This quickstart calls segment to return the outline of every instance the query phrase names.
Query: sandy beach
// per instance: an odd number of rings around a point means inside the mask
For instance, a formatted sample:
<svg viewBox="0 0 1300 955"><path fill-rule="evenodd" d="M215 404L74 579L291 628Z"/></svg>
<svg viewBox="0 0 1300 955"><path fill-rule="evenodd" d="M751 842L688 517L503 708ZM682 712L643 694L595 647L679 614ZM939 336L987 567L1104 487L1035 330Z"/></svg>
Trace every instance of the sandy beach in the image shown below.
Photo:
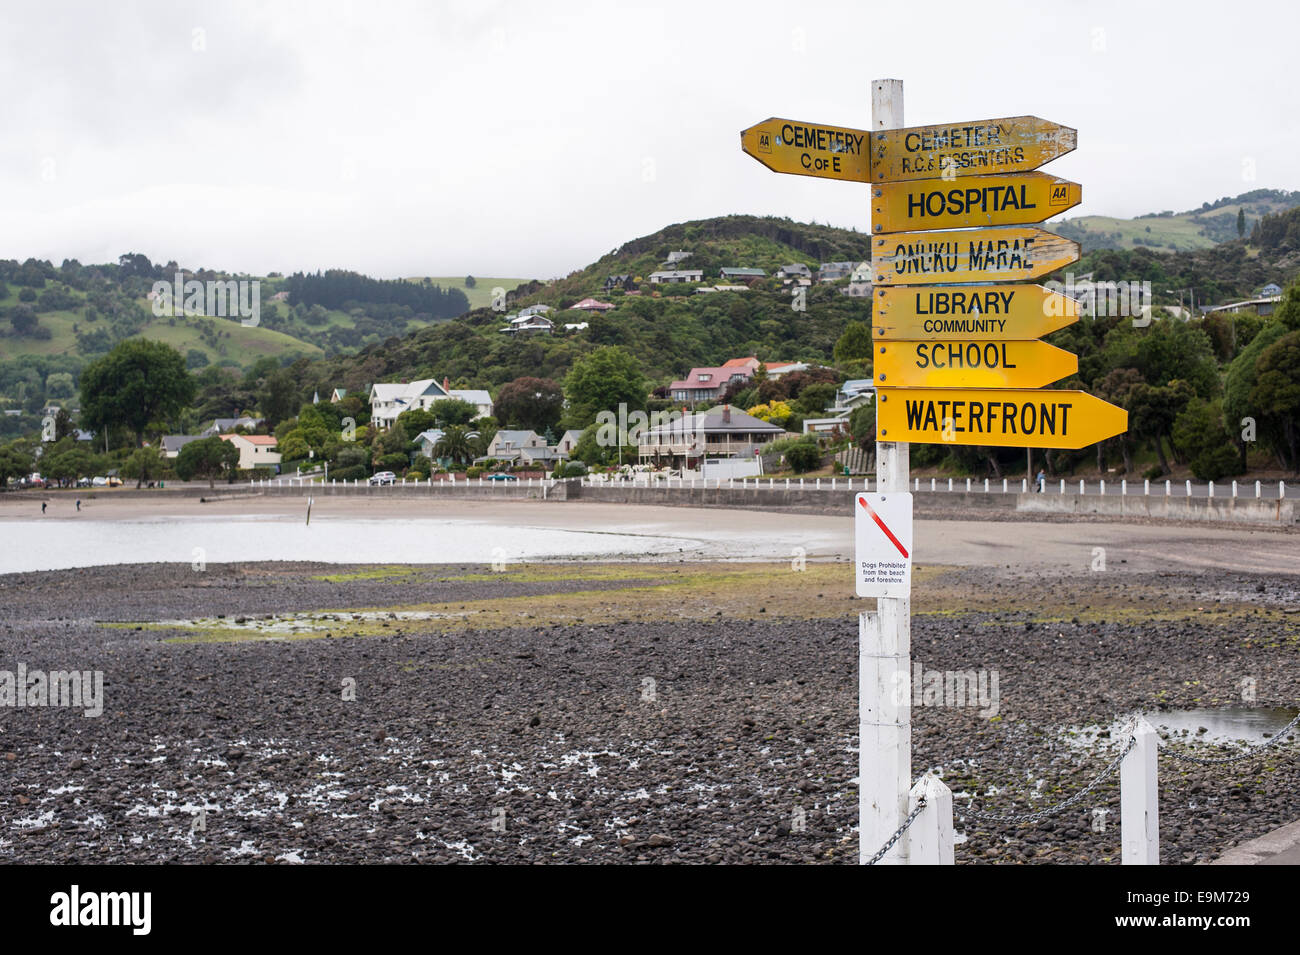
<svg viewBox="0 0 1300 955"><path fill-rule="evenodd" d="M508 546L512 527L622 536L628 539L607 556L629 560L679 551L691 559L789 560L800 552L810 560L851 561L853 549L852 518L724 508L690 508L584 502L326 497L314 499L311 526L328 528L332 521L393 521L396 528L414 521L455 521L483 527L482 562L490 562L493 545ZM1180 571L1213 573L1222 568L1293 577L1300 575L1300 532L1253 527L1125 521L960 520L919 518L916 522L917 562L1065 574L1090 571L1097 559L1096 548L1103 548L1108 570L1138 572ZM220 497L201 503L198 496L114 497L112 492L82 497L82 510L77 513L71 491L45 495L50 504L42 517L39 496L0 496L0 522L21 522L30 538L25 546L40 547L39 528L30 522L138 522L243 521L303 524L306 516L306 498L259 496ZM303 558L348 561L348 554L302 553ZM636 537L665 544L646 553L636 542ZM188 546L171 559L189 561Z"/></svg>

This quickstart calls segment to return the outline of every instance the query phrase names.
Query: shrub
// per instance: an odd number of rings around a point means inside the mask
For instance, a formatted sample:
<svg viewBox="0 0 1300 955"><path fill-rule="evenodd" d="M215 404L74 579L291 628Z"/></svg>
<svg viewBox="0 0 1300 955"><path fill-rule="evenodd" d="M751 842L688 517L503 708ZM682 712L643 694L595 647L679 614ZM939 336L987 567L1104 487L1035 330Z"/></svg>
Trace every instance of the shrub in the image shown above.
<svg viewBox="0 0 1300 955"><path fill-rule="evenodd" d="M467 469L466 474L467 479L475 479L481 477L485 471L482 467L472 466Z"/></svg>
<svg viewBox="0 0 1300 955"><path fill-rule="evenodd" d="M793 444L784 452L786 461L796 473L804 473L814 469L821 463L822 453L814 441L801 441Z"/></svg>
<svg viewBox="0 0 1300 955"><path fill-rule="evenodd" d="M337 469L331 472L331 478L341 481L361 480L368 477L367 469L361 465L352 465Z"/></svg>

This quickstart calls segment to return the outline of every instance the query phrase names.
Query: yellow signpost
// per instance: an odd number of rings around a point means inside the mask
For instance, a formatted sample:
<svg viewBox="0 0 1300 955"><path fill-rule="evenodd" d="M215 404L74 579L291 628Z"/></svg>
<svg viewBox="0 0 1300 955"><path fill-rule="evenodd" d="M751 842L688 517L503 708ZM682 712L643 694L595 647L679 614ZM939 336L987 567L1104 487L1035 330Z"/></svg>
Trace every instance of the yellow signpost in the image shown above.
<svg viewBox="0 0 1300 955"><path fill-rule="evenodd" d="M872 187L873 233L892 233L905 231L1037 223L1067 210L1081 203L1082 187L1076 183L1037 172L1013 174L918 180L879 184Z"/></svg>
<svg viewBox="0 0 1300 955"><path fill-rule="evenodd" d="M1030 171L1075 149L1077 144L1076 130L1032 116L1022 116L963 123L884 130L871 133L870 177L867 181L875 183L895 181Z"/></svg>
<svg viewBox="0 0 1300 955"><path fill-rule="evenodd" d="M947 282L995 282L1030 279L1048 274L1079 259L1078 243L1034 227L1003 227L978 230L899 233L874 237L873 271L877 285L917 285Z"/></svg>
<svg viewBox="0 0 1300 955"><path fill-rule="evenodd" d="M819 178L869 183L867 131L777 118L771 118L741 132L741 144L744 152L775 172L811 176Z"/></svg>
<svg viewBox="0 0 1300 955"><path fill-rule="evenodd" d="M1064 449L1079 449L1127 431L1127 412L1084 392L1060 390L973 389L882 389L878 389L877 436L879 441Z"/></svg>
<svg viewBox="0 0 1300 955"><path fill-rule="evenodd" d="M1074 299L1034 283L972 286L881 286L874 289L872 325L875 336L883 340L934 340L992 338L1015 340L1035 339L1077 322L1081 309Z"/></svg>
<svg viewBox="0 0 1300 955"><path fill-rule="evenodd" d="M1078 360L1074 354L1041 341L966 340L962 341L894 341L877 344L874 349L874 379L878 388L979 388L1030 389L1039 388L1074 374L1078 371Z"/></svg>

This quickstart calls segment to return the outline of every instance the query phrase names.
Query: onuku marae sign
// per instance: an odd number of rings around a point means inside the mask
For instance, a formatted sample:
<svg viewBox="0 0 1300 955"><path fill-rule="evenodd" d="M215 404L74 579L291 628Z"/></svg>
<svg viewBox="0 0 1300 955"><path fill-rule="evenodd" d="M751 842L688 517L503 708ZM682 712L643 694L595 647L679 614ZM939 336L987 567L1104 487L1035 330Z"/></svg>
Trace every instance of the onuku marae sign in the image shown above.
<svg viewBox="0 0 1300 955"><path fill-rule="evenodd" d="M857 182L869 182L867 131L777 118L772 118L741 131L741 144L744 152L775 172Z"/></svg>
<svg viewBox="0 0 1300 955"><path fill-rule="evenodd" d="M1079 244L1036 227L1002 227L991 229L900 233L873 237L873 270L877 285L916 285L946 282L994 282L1030 279L1048 274L1077 260L1079 256Z"/></svg>
<svg viewBox="0 0 1300 955"><path fill-rule="evenodd" d="M990 338L1012 340L1035 339L1077 322L1081 308L1075 300L1048 288L1033 283L971 286L881 286L874 289L872 324L874 335L881 340L934 340Z"/></svg>
<svg viewBox="0 0 1300 955"><path fill-rule="evenodd" d="M877 131L871 134L869 182L881 182L1030 171L1075 149L1077 145L1077 131L1032 115L970 122Z"/></svg>
<svg viewBox="0 0 1300 955"><path fill-rule="evenodd" d="M876 413L878 441L1064 449L1079 449L1127 431L1127 411L1083 392L1063 390L971 389L879 389Z"/></svg>
<svg viewBox="0 0 1300 955"><path fill-rule="evenodd" d="M1079 360L1074 354L1040 341L1004 341L968 340L964 341L892 341L874 345L874 378L878 388L985 388L1036 389L1076 374Z"/></svg>
<svg viewBox="0 0 1300 955"><path fill-rule="evenodd" d="M855 564L856 594L861 597L910 597L913 531L912 495L907 492L871 493L861 492L855 495Z"/></svg>
<svg viewBox="0 0 1300 955"><path fill-rule="evenodd" d="M906 181L874 185L871 191L873 232L882 233L1038 223L1069 209L1082 202L1082 187L1077 183L1038 172L1016 174Z"/></svg>

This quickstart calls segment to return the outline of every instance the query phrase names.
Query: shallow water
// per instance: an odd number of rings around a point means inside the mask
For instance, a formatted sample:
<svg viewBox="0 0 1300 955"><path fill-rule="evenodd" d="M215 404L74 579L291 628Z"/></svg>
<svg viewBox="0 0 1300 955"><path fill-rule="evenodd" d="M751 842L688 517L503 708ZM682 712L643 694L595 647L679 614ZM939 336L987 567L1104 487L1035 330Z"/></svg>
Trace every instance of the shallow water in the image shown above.
<svg viewBox="0 0 1300 955"><path fill-rule="evenodd" d="M1281 731L1297 714L1297 709L1292 707L1234 705L1225 707L1145 712L1141 714L1162 736L1175 742L1236 743L1257 744ZM1084 745L1093 746L1104 728L1095 725L1068 729L1067 738ZM1105 729L1111 739L1118 739L1128 726L1128 717L1117 720ZM1296 730L1292 735L1300 735Z"/></svg>
<svg viewBox="0 0 1300 955"><path fill-rule="evenodd" d="M261 515L215 521L208 518L168 518L104 521L50 520L0 522L0 574L134 563L219 563L249 561L315 561L333 563L484 563L576 557L651 557L699 550L701 542L672 536L590 532L536 527L510 527L470 521L421 519L397 520L332 519L280 520Z"/></svg>

